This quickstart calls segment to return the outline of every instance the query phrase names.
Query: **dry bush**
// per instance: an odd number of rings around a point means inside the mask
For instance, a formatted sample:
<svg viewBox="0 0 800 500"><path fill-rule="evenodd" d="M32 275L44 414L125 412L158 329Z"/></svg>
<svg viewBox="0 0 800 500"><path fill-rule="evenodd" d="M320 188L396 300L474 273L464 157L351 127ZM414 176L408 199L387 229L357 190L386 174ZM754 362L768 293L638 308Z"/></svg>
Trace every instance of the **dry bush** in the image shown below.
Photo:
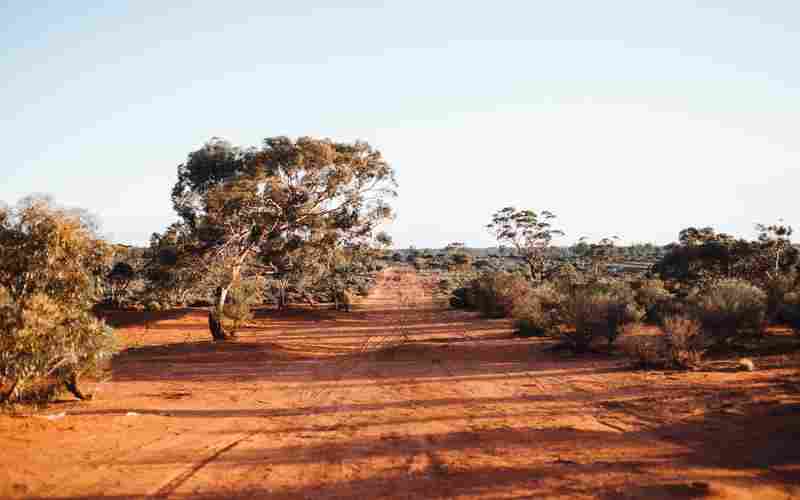
<svg viewBox="0 0 800 500"><path fill-rule="evenodd" d="M578 352L588 350L594 339L605 338L609 345L613 344L625 326L640 321L643 315L633 299L632 291L622 282L603 282L594 284L575 291L566 301L563 310L564 318L571 329L563 332L564 339L569 346Z"/></svg>
<svg viewBox="0 0 800 500"><path fill-rule="evenodd" d="M665 353L668 361L673 367L687 369L694 368L700 365L705 349L705 340L701 330L701 326L697 321L681 316L668 317L664 322L664 335L666 349Z"/></svg>
<svg viewBox="0 0 800 500"><path fill-rule="evenodd" d="M798 279L796 273L790 273L773 276L764 281L763 285L767 300L767 316L771 319L780 319L783 307L788 303L792 303Z"/></svg>
<svg viewBox="0 0 800 500"><path fill-rule="evenodd" d="M723 342L746 333L757 334L762 333L766 310L766 295L762 290L743 280L729 279L714 284L696 299L696 315L702 326L703 331L709 335L715 342Z"/></svg>
<svg viewBox="0 0 800 500"><path fill-rule="evenodd" d="M516 301L522 300L532 292L529 282L521 276L505 272L490 272L484 274L472 282L467 297L471 293L477 309L486 317L493 318L503 318L511 316Z"/></svg>
<svg viewBox="0 0 800 500"><path fill-rule="evenodd" d="M546 311L540 300L534 294L529 294L516 301L512 309L512 315L517 333L522 336L542 336L550 334L554 332L557 326L552 311Z"/></svg>
<svg viewBox="0 0 800 500"><path fill-rule="evenodd" d="M57 208L47 199L30 199L15 210L0 207L0 402L24 398L29 391L36 392L51 382L64 385L79 398L88 399L78 388L78 378L85 375L95 376L103 372L109 359L117 350L113 332L105 323L94 316L91 309L97 298L96 277L102 275L103 263L109 255L107 246L96 237L90 225L74 214Z"/></svg>
<svg viewBox="0 0 800 500"><path fill-rule="evenodd" d="M791 292L784 295L783 303L779 308L777 316L777 319L783 323L791 327L796 333L800 334L800 293L796 292Z"/></svg>
<svg viewBox="0 0 800 500"><path fill-rule="evenodd" d="M266 285L263 279L255 277L248 279L244 279L234 284L229 293L230 302L226 303L224 307L224 318L231 322L230 334L234 334L243 324L253 319L252 308L263 302Z"/></svg>
<svg viewBox="0 0 800 500"><path fill-rule="evenodd" d="M644 311L646 320L651 323L658 324L663 324L664 318L675 313L676 309L679 305L674 299L670 292L666 289L662 280L654 279L649 279L641 282L635 291L635 300Z"/></svg>
<svg viewBox="0 0 800 500"><path fill-rule="evenodd" d="M664 343L662 337L644 336L627 337L621 346L624 353L632 360L634 367L644 369L661 368L664 364Z"/></svg>
<svg viewBox="0 0 800 500"><path fill-rule="evenodd" d="M531 290L532 294L539 302L545 311L559 311L568 297L556 284L549 282L543 282Z"/></svg>
<svg viewBox="0 0 800 500"><path fill-rule="evenodd" d="M696 321L683 316L667 317L664 322L663 334L655 336L627 336L622 344L623 350L627 356L631 358L635 367L644 369L665 368L691 369L698 367L701 363L705 348L705 341L700 324Z"/></svg>

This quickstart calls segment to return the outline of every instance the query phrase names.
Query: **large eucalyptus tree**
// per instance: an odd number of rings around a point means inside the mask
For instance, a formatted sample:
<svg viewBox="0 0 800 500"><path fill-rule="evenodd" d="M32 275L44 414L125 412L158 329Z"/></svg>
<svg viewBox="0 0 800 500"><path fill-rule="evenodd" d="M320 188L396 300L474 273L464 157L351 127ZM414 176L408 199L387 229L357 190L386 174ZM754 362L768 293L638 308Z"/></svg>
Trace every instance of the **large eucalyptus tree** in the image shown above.
<svg viewBox="0 0 800 500"><path fill-rule="evenodd" d="M215 341L229 338L220 321L228 291L247 267L272 266L273 261L309 245L333 248L341 242L369 238L377 226L392 214L388 200L396 195L396 182L393 170L380 153L365 142L336 142L329 139L273 137L264 140L260 147L243 149L215 137L198 150L190 153L186 162L178 167L178 179L172 191L172 200L175 209L193 235L196 252L203 266L221 268L225 271L219 283L216 306L209 314L209 327Z"/></svg>

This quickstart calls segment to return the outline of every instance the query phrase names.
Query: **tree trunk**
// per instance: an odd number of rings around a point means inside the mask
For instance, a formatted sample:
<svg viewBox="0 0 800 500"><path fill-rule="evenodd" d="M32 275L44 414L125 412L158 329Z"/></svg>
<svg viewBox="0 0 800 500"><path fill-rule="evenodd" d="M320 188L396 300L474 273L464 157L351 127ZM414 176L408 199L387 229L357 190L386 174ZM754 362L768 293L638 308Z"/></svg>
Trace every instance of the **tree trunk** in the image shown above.
<svg viewBox="0 0 800 500"><path fill-rule="evenodd" d="M64 382L66 389L76 397L81 400L90 400L93 398L93 394L85 394L79 389L78 384L78 374L73 374L68 377Z"/></svg>
<svg viewBox="0 0 800 500"><path fill-rule="evenodd" d="M283 284L281 284L279 290L278 305L278 309L282 311L286 309L288 304L286 289L286 286Z"/></svg>
<svg viewBox="0 0 800 500"><path fill-rule="evenodd" d="M4 393L0 391L0 403L4 403L9 400L13 396L16 389L19 383L19 379L15 379L9 390Z"/></svg>
<svg viewBox="0 0 800 500"><path fill-rule="evenodd" d="M222 318L226 301L229 286L217 288L217 304L209 312L208 320L210 332L214 341L224 341L233 337L233 335L225 331L222 322Z"/></svg>

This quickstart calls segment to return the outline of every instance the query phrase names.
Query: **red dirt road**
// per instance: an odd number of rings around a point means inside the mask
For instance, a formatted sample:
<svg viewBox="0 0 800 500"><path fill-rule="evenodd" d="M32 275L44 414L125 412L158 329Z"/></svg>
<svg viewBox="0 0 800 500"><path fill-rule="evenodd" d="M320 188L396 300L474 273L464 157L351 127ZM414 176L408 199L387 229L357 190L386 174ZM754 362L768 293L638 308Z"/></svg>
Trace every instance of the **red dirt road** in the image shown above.
<svg viewBox="0 0 800 500"><path fill-rule="evenodd" d="M621 359L598 356L571 358L543 350L550 340L512 338L510 324L436 306L422 277L390 270L382 275L374 294L348 314L328 310L277 312L264 310L235 343L209 343L204 313L200 309L160 313L146 329L142 312L115 314L127 350L113 361L113 379L95 385L96 400L85 403L65 399L36 414L0 415L0 497L7 498L433 498L719 498L742 499L800 498L800 359L796 353L756 358L756 372L630 372Z"/></svg>

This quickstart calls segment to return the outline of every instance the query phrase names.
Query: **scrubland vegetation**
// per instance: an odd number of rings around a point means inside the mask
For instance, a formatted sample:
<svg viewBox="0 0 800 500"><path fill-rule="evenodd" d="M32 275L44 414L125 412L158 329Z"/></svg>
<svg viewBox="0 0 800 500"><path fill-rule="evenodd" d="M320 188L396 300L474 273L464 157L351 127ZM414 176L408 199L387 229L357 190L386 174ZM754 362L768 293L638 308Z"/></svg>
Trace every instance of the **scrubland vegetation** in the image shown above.
<svg viewBox="0 0 800 500"><path fill-rule="evenodd" d="M0 401L12 411L30 402L46 405L65 388L81 400L92 399L79 382L123 378L114 386L127 405L150 401L155 407L114 408L116 393L106 394L105 408L85 415L107 435L120 432L104 416L199 419L214 429L180 441L194 456L193 439L205 444L211 435L232 433L225 420L235 418L235 441L203 445L215 453L170 471L171 481L159 477L147 488L156 497L170 496L196 473L244 442L260 443L265 419L284 436L333 435L345 444L315 444L309 454L322 456L323 468L351 454L367 461L400 451L412 454L397 468L441 479L445 492L457 491L468 477L505 477L508 462L545 459L519 453L518 443L530 441L532 429L541 429L550 449L565 453L563 442L591 441L600 454L624 458L629 449L607 435L613 431L660 452L663 442L651 443L643 414L655 412L661 402L650 396L632 404L627 396L655 389L651 373L673 373L688 377L720 367L754 371L758 353L793 353L800 345L800 250L792 244L789 225L757 225L757 240L738 239L708 228L682 230L675 244L621 246L615 237L558 248L553 241L566 235L554 213L504 208L493 214L484 228L498 240L495 249L471 249L459 241L440 249L393 249L392 238L380 229L393 215L389 202L395 195L394 171L369 144L276 137L255 148L239 148L215 138L181 164L171 198L179 219L140 248L104 242L87 213L63 208L46 197L32 197L0 211ZM693 404L708 408L729 385L687 378L680 388L657 386L673 403L658 417L666 432L690 432L681 427L701 410L679 406L691 396ZM515 449L499 459L492 444L483 459L496 464L491 474L471 474L474 446L507 438ZM161 422L132 438L127 452L149 465L154 460L149 451ZM373 426L406 431L405 441L386 433L377 441L350 441L354 432ZM450 457L461 456L462 475L434 450L437 440L444 440ZM330 488L331 496L354 496L362 486L347 484ZM340 384L357 402L341 404L328 395ZM245 478L263 458L241 452ZM579 464L559 457L539 464L542 470ZM284 466L286 450L273 451L271 441L264 456ZM303 496L300 491L284 487L284 499ZM538 483L524 491L552 493ZM188 387L205 395L194 403ZM305 449L291 438L285 449ZM606 474L607 461L591 465ZM753 395L737 393L740 406ZM789 382L780 394L793 395ZM122 339L110 327L119 323ZM305 459L290 464L306 469ZM165 411L166 399L177 406Z"/></svg>
<svg viewBox="0 0 800 500"><path fill-rule="evenodd" d="M790 243L792 228L782 224L757 226L758 240L749 241L718 233L711 228L689 228L680 232L678 242L651 254L649 259L626 268L626 261L630 261L630 249L618 247L611 237L592 244L583 241L564 252L551 246L552 238L564 232L552 229L554 213L506 208L497 212L487 227L498 238L498 243L510 245L510 254L516 262L508 265L501 256L492 256L470 274L460 269L451 276L446 273L440 283L441 288L450 292L451 307L476 310L488 318L513 318L518 332L522 336L548 336L560 339L559 346L577 353L599 348L612 349L621 338L635 365L642 367L696 368L702 364L703 353L710 349L726 349L746 353L745 344L754 339L763 340L770 326L790 328L797 333L800 251ZM659 333L655 338L635 335L638 325L655 325ZM452 265L469 260L467 256L457 259L451 257Z"/></svg>
<svg viewBox="0 0 800 500"><path fill-rule="evenodd" d="M172 203L180 220L161 233L153 233L148 248L134 248L104 243L94 231L92 220L83 212L58 208L51 199L33 197L0 212L0 344L0 400L7 401L28 394L53 395L56 380L78 396L85 397L77 386L79 376L97 371L114 352L112 330L92 312L108 308L132 308L152 312L193 305L209 307L208 322L211 337L220 342L234 337L238 329L252 318L252 308L269 302L282 309L291 301L332 302L348 311L355 295L367 295L381 266L376 260L392 242L390 237L376 229L392 215L388 201L395 195L394 172L378 152L364 142L344 143L308 138L267 137L260 148L240 148L216 138L189 154L186 162L178 166L178 179L172 190Z"/></svg>

